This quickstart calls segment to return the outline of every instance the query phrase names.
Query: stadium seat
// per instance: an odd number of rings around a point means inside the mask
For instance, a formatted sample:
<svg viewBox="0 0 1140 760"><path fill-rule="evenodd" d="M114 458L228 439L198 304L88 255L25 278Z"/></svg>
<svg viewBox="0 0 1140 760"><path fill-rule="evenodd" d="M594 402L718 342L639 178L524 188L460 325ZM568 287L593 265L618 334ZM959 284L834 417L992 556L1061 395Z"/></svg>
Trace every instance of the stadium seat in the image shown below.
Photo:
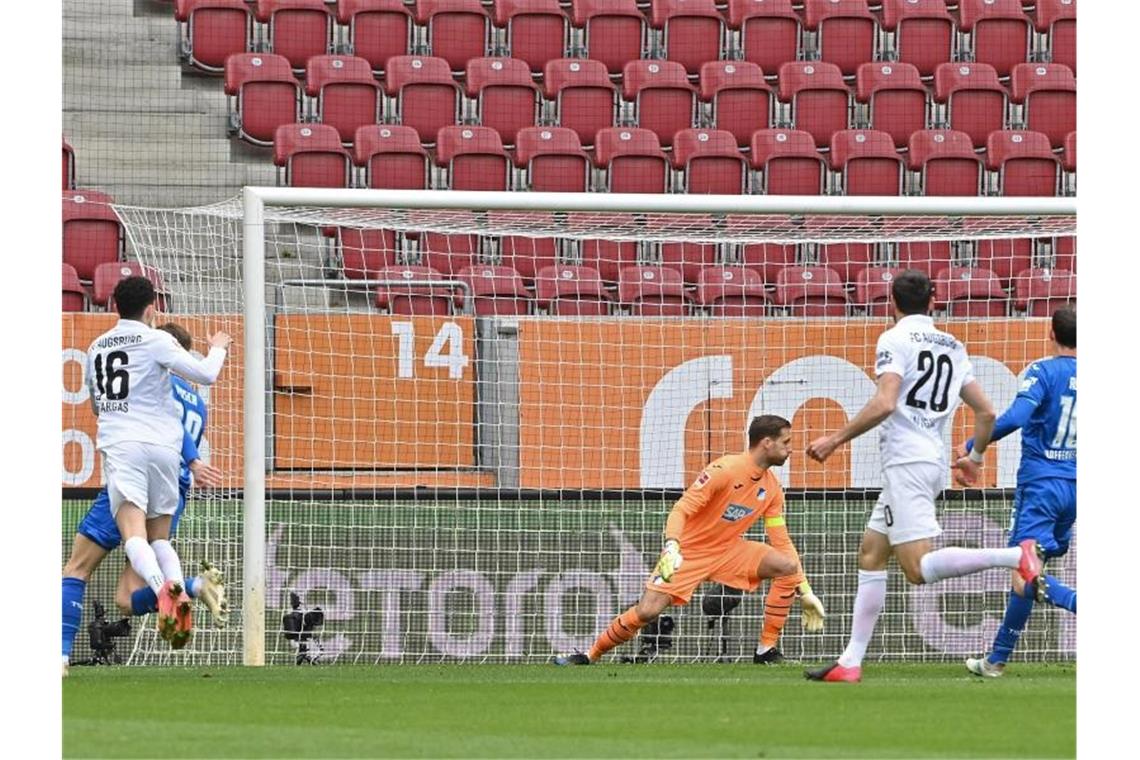
<svg viewBox="0 0 1140 760"><path fill-rule="evenodd" d="M312 123L302 124L280 125L274 133L274 164L284 169L285 185L293 187L309 187L342 188L350 186L352 161L349 153L342 147L339 134L333 126Z"/></svg>
<svg viewBox="0 0 1140 760"><path fill-rule="evenodd" d="M656 60L639 60L627 62L623 70L622 94L625 101L635 103L636 122L639 127L655 132L662 146L671 146L675 133L692 126L697 98L697 91L689 84L684 66L677 62Z"/></svg>
<svg viewBox="0 0 1140 760"><path fill-rule="evenodd" d="M62 262L62 312L81 312L86 310L87 300L87 294L81 283L74 267L70 264Z"/></svg>
<svg viewBox="0 0 1140 760"><path fill-rule="evenodd" d="M336 9L338 23L347 29L347 41L352 54L365 59L376 74L382 75L387 61L390 57L406 55L411 52L411 42L414 24L411 12L402 0L339 0Z"/></svg>
<svg viewBox="0 0 1140 760"><path fill-rule="evenodd" d="M1067 135L1076 129L1077 104L1076 81L1071 70L1061 64L1027 63L1014 66L1011 82L1012 101L1021 106L1023 110L1020 122L1022 128L1043 133L1048 136L1053 148L1062 148Z"/></svg>
<svg viewBox="0 0 1140 760"><path fill-rule="evenodd" d="M427 27L431 54L447 61L452 71L457 74L463 72L471 59L487 56L491 32L491 20L479 0L416 0L416 23Z"/></svg>
<svg viewBox="0 0 1140 760"><path fill-rule="evenodd" d="M606 191L613 193L663 193L668 189L670 177L667 159L655 134L648 129L634 128L607 128L598 131L595 141L595 166L606 171Z"/></svg>
<svg viewBox="0 0 1140 760"><path fill-rule="evenodd" d="M565 57L569 24L557 0L494 0L493 15L495 25L505 30L509 57L525 61L534 73L543 72L548 62Z"/></svg>
<svg viewBox="0 0 1140 760"><path fill-rule="evenodd" d="M869 9L866 0L804 0L805 18L805 28L816 33L816 52L818 60L834 64L847 76L854 76L859 66L875 59L878 30L876 19Z"/></svg>
<svg viewBox="0 0 1140 760"><path fill-rule="evenodd" d="M841 317L846 315L848 299L841 278L837 272L826 267L818 266L789 266L780 270L776 279L776 305L786 310L790 316L803 317Z"/></svg>
<svg viewBox="0 0 1140 760"><path fill-rule="evenodd" d="M459 290L455 286L441 285L431 285L415 286L398 284L407 281L434 281L447 279L439 272L427 266L408 266L386 268L377 273L376 279L390 281L391 284L379 285L376 290L376 305L395 315L449 315L452 311L453 294Z"/></svg>
<svg viewBox="0 0 1140 760"><path fill-rule="evenodd" d="M122 260L124 252L124 230L118 216L112 208L113 198L106 194L90 190L75 190L62 192L62 238L63 262L74 267L80 279L91 282L98 266L102 264Z"/></svg>
<svg viewBox="0 0 1140 760"><path fill-rule="evenodd" d="M817 147L827 147L833 133L848 128L850 94L844 82L840 69L833 64L824 62L792 62L783 64L779 70L778 92L780 101L791 106L791 123L795 128L811 134Z"/></svg>
<svg viewBox="0 0 1140 760"><path fill-rule="evenodd" d="M809 133L801 130L756 130L751 139L750 161L754 170L760 172L759 189L763 194L776 195L818 195L823 192L826 175L826 164L816 149L814 137Z"/></svg>
<svg viewBox="0 0 1140 760"><path fill-rule="evenodd" d="M377 189L428 189L429 182L428 158L414 129L400 125L368 125L358 128L354 138L353 147L354 164L365 169L365 187Z"/></svg>
<svg viewBox="0 0 1140 760"><path fill-rule="evenodd" d="M1014 307L1032 317L1049 317L1057 309L1066 305L1075 305L1077 296L1077 287L1075 274L1065 270L1036 268L1020 272L1015 281L1015 294Z"/></svg>
<svg viewBox="0 0 1140 760"><path fill-rule="evenodd" d="M747 191L748 165L738 148L735 136L726 130L701 129L686 129L678 132L675 137L672 154L673 169L682 174L684 191L690 194L741 194Z"/></svg>
<svg viewBox="0 0 1140 760"><path fill-rule="evenodd" d="M1077 271L1076 240L1074 236L1052 238L1052 264L1054 269L1064 269L1076 273Z"/></svg>
<svg viewBox="0 0 1140 760"><path fill-rule="evenodd" d="M767 315L770 300L762 278L756 271L742 267L709 267L701 270L697 282L696 303L715 317L763 317Z"/></svg>
<svg viewBox="0 0 1140 760"><path fill-rule="evenodd" d="M1059 182L1059 163L1053 153L1047 136L1037 132L1019 130L993 131L987 141L986 162L988 170L998 173L997 191L1005 197L1023 196L1052 196L1057 194Z"/></svg>
<svg viewBox="0 0 1140 760"><path fill-rule="evenodd" d="M871 128L889 133L898 149L905 148L912 133L922 130L927 126L928 103L926 89L922 83L918 69L910 64L893 62L889 63L874 62L860 65L856 77L856 101L866 108L866 117L863 122Z"/></svg>
<svg viewBox="0 0 1140 760"><path fill-rule="evenodd" d="M180 54L190 66L211 73L219 73L223 71L227 57L233 54L251 51L253 42L253 15L248 5L242 0L177 0L175 7L175 17L180 25Z"/></svg>
<svg viewBox="0 0 1140 760"><path fill-rule="evenodd" d="M867 267L858 274L855 280L854 300L853 305L857 308L863 310L867 316L876 317L892 316L894 311L891 299L891 289L894 278L904 270L900 268L876 267Z"/></svg>
<svg viewBox="0 0 1140 760"><path fill-rule="evenodd" d="M909 170L919 173L919 188L924 196L976 196L981 194L984 172L984 166L975 151L969 135L963 132L952 130L920 130L911 135L907 157Z"/></svg>
<svg viewBox="0 0 1140 760"><path fill-rule="evenodd" d="M637 240L608 238L602 239L586 237L591 234L605 234L599 231L619 229L630 224L629 216L612 213L590 212L568 214L566 225L569 232L580 238L579 246L581 264L597 271L602 279L608 283L617 283L622 269L638 263L639 245Z"/></svg>
<svg viewBox="0 0 1140 760"><path fill-rule="evenodd" d="M1000 83L996 69L987 64L963 63L946 63L937 67L935 74L935 101L944 107L946 112L940 126L965 132L970 136L976 149L983 147L990 132L1004 128L1007 103L1006 90Z"/></svg>
<svg viewBox="0 0 1140 760"><path fill-rule="evenodd" d="M842 174L841 183L843 195L879 195L884 196L901 195L904 176L904 163L896 152L894 142L889 133L873 130L841 130L832 135L829 158L832 170Z"/></svg>
<svg viewBox="0 0 1140 760"><path fill-rule="evenodd" d="M1076 75L1077 67L1076 42L1076 0L1035 0L1036 29L1039 33L1048 35L1051 62L1068 66Z"/></svg>
<svg viewBox="0 0 1140 760"><path fill-rule="evenodd" d="M302 87L293 74L289 61L281 56L268 53L247 53L228 56L225 63L224 90L230 98L229 115L231 126L241 139L259 145L268 145L272 143L276 129L281 125L297 123L301 118Z"/></svg>
<svg viewBox="0 0 1140 760"><path fill-rule="evenodd" d="M269 51L287 58L296 74L303 74L309 57L330 53L332 48L335 20L332 12L323 0L257 0L255 16L258 21L267 25Z"/></svg>
<svg viewBox="0 0 1140 760"><path fill-rule="evenodd" d="M437 232L422 232L419 237L420 264L436 270L445 275L452 276L466 268L480 263L480 238L473 234L452 234Z"/></svg>
<svg viewBox="0 0 1140 760"><path fill-rule="evenodd" d="M739 61L710 61L700 66L700 95L702 100L710 105L713 123L719 129L732 133L741 148L748 148L753 131L769 128L771 114L772 94L770 86L765 82L763 72L757 64Z"/></svg>
<svg viewBox="0 0 1140 760"><path fill-rule="evenodd" d="M686 284L695 284L700 276L700 271L717 264L717 248L715 244L684 241L677 242L664 242L660 244L660 261L661 265L680 272Z"/></svg>
<svg viewBox="0 0 1140 760"><path fill-rule="evenodd" d="M792 0L728 0L728 18L731 28L740 32L742 56L744 61L757 64L765 71L776 72L783 63L797 60L800 56L802 30L800 17L792 7Z"/></svg>
<svg viewBox="0 0 1140 760"><path fill-rule="evenodd" d="M673 268L659 266L633 266L624 268L620 271L618 283L618 298L621 305L629 310L632 316L684 316L687 312L689 297L685 290L681 273Z"/></svg>
<svg viewBox="0 0 1140 760"><path fill-rule="evenodd" d="M1007 300L996 275L991 271L981 268L957 266L950 266L939 271L934 280L936 295L936 303L947 312L949 317L1001 317L1007 314Z"/></svg>
<svg viewBox="0 0 1140 760"><path fill-rule="evenodd" d="M558 125L575 131L583 145L592 147L598 130L612 126L616 94L605 65L599 61L587 59L556 59L548 62L544 68L543 85L546 99L555 103L555 117Z"/></svg>
<svg viewBox="0 0 1140 760"><path fill-rule="evenodd" d="M466 126L452 125L441 128L438 135L436 153L436 165L447 170L447 188L455 190L482 190L503 191L508 189L510 173L509 161L498 132L487 126Z"/></svg>
<svg viewBox="0 0 1140 760"><path fill-rule="evenodd" d="M952 244L947 241L915 241L911 242L899 242L896 247L899 266L904 269L914 269L922 272L932 279L938 271L949 266L953 259L953 253Z"/></svg>
<svg viewBox="0 0 1140 760"><path fill-rule="evenodd" d="M1075 173L1077 169L1077 134L1075 130L1066 135L1063 143L1062 162L1064 170L1071 173Z"/></svg>
<svg viewBox="0 0 1140 760"><path fill-rule="evenodd" d="M744 266L759 273L766 283L774 283L778 276L779 272L796 263L797 255L797 246L793 244L759 243L748 243L741 246L741 261Z"/></svg>
<svg viewBox="0 0 1140 760"><path fill-rule="evenodd" d="M466 93L468 97L476 100L480 123L497 131L505 145L513 146L519 129L536 124L542 97L533 82L527 62L511 58L472 58L468 61L466 71Z"/></svg>
<svg viewBox="0 0 1140 760"><path fill-rule="evenodd" d="M443 126L458 123L461 100L461 93L452 76L448 62L442 58L422 56L396 56L389 59L386 65L385 88L389 97L398 98L397 119L401 124L410 126L416 130L422 143L430 144Z"/></svg>
<svg viewBox="0 0 1140 760"><path fill-rule="evenodd" d="M603 316L609 313L612 298L606 290L597 270L586 266L557 265L544 268L536 274L536 303L540 308L545 309L552 315L589 316Z"/></svg>
<svg viewBox="0 0 1140 760"><path fill-rule="evenodd" d="M938 64L952 61L955 50L955 31L953 18L947 10L945 0L882 0L882 22L884 30L894 33L894 53L898 62L914 65L923 77L932 77Z"/></svg>
<svg viewBox="0 0 1140 760"><path fill-rule="evenodd" d="M1026 238L1006 238L1004 239L983 239L977 241L975 255L977 265L991 271L1006 285L1020 272L1031 267L1033 259L1034 245L1033 240Z"/></svg>
<svg viewBox="0 0 1140 760"><path fill-rule="evenodd" d="M664 32L664 59L680 63L691 76L698 74L703 63L722 58L725 27L724 20L716 8L715 0L651 0L651 26Z"/></svg>
<svg viewBox="0 0 1140 760"><path fill-rule="evenodd" d="M583 151L576 131L562 127L529 127L519 131L515 154L515 162L517 167L526 171L528 189L541 192L586 192L590 187L590 159Z"/></svg>
<svg viewBox="0 0 1140 760"><path fill-rule="evenodd" d="M381 271L395 264L398 251L394 231L385 229L336 228L336 245L340 258L343 276L347 279L375 279Z"/></svg>
<svg viewBox="0 0 1140 760"><path fill-rule="evenodd" d="M371 66L367 60L356 56L320 55L309 58L306 68L305 92L314 102L315 115L318 121L336 128L343 143L351 143L359 127L378 123L381 117L382 91L373 77Z"/></svg>
<svg viewBox="0 0 1140 760"><path fill-rule="evenodd" d="M572 18L574 26L583 29L587 58L602 62L611 75L620 75L626 63L641 57L644 37L646 33L646 19L638 9L635 0L572 0Z"/></svg>
<svg viewBox="0 0 1140 760"><path fill-rule="evenodd" d="M972 61L992 65L1000 77L1008 77L1016 64L1029 60L1032 26L1019 0L959 0L960 31L971 36Z"/></svg>
<svg viewBox="0 0 1140 760"><path fill-rule="evenodd" d="M458 278L469 285L473 302L473 313L477 316L514 316L527 314L530 310L530 294L525 287L519 273L508 266L494 266L482 264L466 268L458 273Z"/></svg>
<svg viewBox="0 0 1140 760"><path fill-rule="evenodd" d="M863 270L874 264L876 257L876 244L867 242L843 242L839 243L821 243L817 245L818 263L836 271L845 283L854 283ZM811 229L827 218L807 217L807 227ZM848 220L840 219L839 224L845 224ZM831 229L835 230L835 225L831 224Z"/></svg>
<svg viewBox="0 0 1140 760"><path fill-rule="evenodd" d="M124 278L134 276L142 276L151 281L157 296L155 306L160 312L170 308L169 296L159 272L152 267L147 267L135 261L120 261L101 264L95 269L91 303L109 310L114 310L113 292L116 286Z"/></svg>
<svg viewBox="0 0 1140 760"><path fill-rule="evenodd" d="M73 148L68 144L66 140L62 140L62 189L67 190L74 189L75 185L75 158Z"/></svg>
<svg viewBox="0 0 1140 760"><path fill-rule="evenodd" d="M528 284L534 280L539 270L556 264L558 260L558 240L554 237L533 237L525 235L504 235L499 238L500 264L513 268ZM488 215L491 225L509 224L519 220L518 212L491 212ZM552 217L552 224L558 224L556 220Z"/></svg>

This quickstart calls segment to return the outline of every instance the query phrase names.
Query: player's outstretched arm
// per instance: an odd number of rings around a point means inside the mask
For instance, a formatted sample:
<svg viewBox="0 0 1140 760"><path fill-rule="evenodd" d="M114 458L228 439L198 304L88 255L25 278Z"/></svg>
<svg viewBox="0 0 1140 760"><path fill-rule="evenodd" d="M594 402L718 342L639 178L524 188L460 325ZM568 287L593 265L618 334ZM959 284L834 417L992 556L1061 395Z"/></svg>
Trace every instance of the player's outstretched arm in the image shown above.
<svg viewBox="0 0 1140 760"><path fill-rule="evenodd" d="M210 338L211 349L206 357L201 360L194 358L189 352L182 349L171 335L156 340L156 359L160 365L193 382L205 385L212 385L216 380L224 362L227 350L232 340L228 334L220 332Z"/></svg>
<svg viewBox="0 0 1140 760"><path fill-rule="evenodd" d="M959 457L954 466L958 472L955 479L960 485L968 486L976 483L979 475L984 453L992 438L994 432L996 416L992 405L978 381L972 380L963 386L960 392L961 399L973 410L975 423L972 450L965 456Z"/></svg>
<svg viewBox="0 0 1140 760"><path fill-rule="evenodd" d="M876 427L889 417L896 407L903 377L893 372L881 374L878 380L876 393L856 416L849 421L842 429L833 435L819 437L810 444L807 451L809 457L822 463L839 447Z"/></svg>

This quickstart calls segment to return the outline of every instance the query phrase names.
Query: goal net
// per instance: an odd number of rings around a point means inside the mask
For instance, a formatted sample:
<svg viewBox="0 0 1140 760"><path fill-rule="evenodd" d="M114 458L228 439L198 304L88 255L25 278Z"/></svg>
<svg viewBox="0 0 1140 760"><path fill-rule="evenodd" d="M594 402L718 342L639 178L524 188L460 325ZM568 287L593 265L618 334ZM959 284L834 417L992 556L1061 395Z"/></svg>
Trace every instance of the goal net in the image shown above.
<svg viewBox="0 0 1140 760"><path fill-rule="evenodd" d="M675 500L709 460L744 447L745 428L754 414L777 413L793 421L794 455L779 473L787 492L787 523L809 579L829 611L824 635L805 634L795 608L778 644L788 656L812 661L839 653L849 633L858 543L880 483L877 436L865 435L821 466L801 454L811 436L836 429L872 395L875 338L889 325L889 281L903 267L925 270L937 283L937 323L966 342L978 377L999 409L1011 402L1027 365L1050 352L1047 315L1075 298L1075 219L1071 199L1021 199L696 197L247 189L242 200L191 209L115 208L127 231L129 255L160 280L169 316L190 328L200 349L208 332L224 328L237 338L221 380L208 392L207 457L228 474L225 489L193 491L176 542L187 566L206 558L226 570L234 613L227 629L214 628L203 609L190 647L172 653L144 620L130 642L131 663L291 663L304 652L330 663L540 661L561 650L585 649L613 616L637 599L659 550L665 517ZM896 570L869 657L936 661L986 651L1001 620L1009 577L996 571L925 587L908 587ZM722 616L718 585L706 582L682 608L617 653L687 661L747 657L756 645L764 614L764 587ZM946 491L939 505L946 544L999 545L1006 541L1020 443L1016 433L993 448L980 489ZM1075 657L1075 618L1038 608L1019 646L1019 657L1041 660ZM102 323L65 322L65 338L82 350ZM301 645L287 629L319 606L324 620ZM118 563L107 563L91 593L110 606ZM1075 584L1076 547L1050 571ZM968 415L960 411L946 445L966 439ZM64 500L77 517L84 503Z"/></svg>

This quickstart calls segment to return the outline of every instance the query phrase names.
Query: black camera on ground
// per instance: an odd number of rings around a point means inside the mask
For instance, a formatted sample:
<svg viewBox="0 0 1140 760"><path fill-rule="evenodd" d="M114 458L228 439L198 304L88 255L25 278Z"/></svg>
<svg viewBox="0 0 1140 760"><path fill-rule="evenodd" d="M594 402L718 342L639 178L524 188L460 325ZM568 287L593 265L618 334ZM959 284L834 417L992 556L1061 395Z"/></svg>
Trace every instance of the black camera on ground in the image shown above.
<svg viewBox="0 0 1140 760"><path fill-rule="evenodd" d="M319 664L322 651L320 639L315 632L324 624L324 614L320 607L315 607L311 610L302 610L299 594L290 591L289 597L291 610L282 617L282 634L297 648L296 665L311 664Z"/></svg>
<svg viewBox="0 0 1140 760"><path fill-rule="evenodd" d="M123 618L114 622L108 622L106 615L106 609L97 601L93 601L93 618L87 627L92 655L90 658L71 663L77 665L107 665L122 664L122 659L115 651L115 639L129 636L131 632L130 618Z"/></svg>

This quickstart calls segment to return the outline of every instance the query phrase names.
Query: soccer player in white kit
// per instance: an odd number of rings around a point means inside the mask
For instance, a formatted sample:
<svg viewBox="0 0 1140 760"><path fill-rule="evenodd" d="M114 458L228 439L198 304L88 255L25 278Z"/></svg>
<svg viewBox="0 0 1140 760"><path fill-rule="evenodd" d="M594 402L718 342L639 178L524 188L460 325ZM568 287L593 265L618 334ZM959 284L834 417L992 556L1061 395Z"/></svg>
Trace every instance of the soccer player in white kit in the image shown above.
<svg viewBox="0 0 1140 760"><path fill-rule="evenodd" d="M910 584L925 584L999 567L1017 570L1028 584L1034 582L1043 569L1035 541L1028 540L1013 548L945 548L933 551L932 540L941 534L934 502L946 482L948 462L942 431L952 420L960 399L974 411L974 448L970 459L979 465L992 436L996 413L974 374L964 345L953 336L936 328L930 315L935 291L928 276L910 269L897 276L891 285L896 324L879 337L876 353L877 394L837 433L816 439L808 446L807 455L822 463L840 446L880 425L883 490L873 510L860 546L858 581L850 641L837 661L804 674L810 680L854 682L861 681L861 664L886 598L887 563L893 553Z"/></svg>
<svg viewBox="0 0 1140 760"><path fill-rule="evenodd" d="M96 447L102 456L110 509L123 540L123 546L133 569L155 592L159 601L158 629L163 638L180 648L190 638L190 598L185 594L181 562L169 540L170 524L179 502L178 482L183 435L180 404L172 396L171 371L193 382L205 385L214 384L222 367L231 338L221 331L211 338L209 355L200 361L184 350L170 333L154 329L156 295L150 280L139 276L122 279L112 294L120 319L112 329L95 339L88 350L86 374L97 422Z"/></svg>

